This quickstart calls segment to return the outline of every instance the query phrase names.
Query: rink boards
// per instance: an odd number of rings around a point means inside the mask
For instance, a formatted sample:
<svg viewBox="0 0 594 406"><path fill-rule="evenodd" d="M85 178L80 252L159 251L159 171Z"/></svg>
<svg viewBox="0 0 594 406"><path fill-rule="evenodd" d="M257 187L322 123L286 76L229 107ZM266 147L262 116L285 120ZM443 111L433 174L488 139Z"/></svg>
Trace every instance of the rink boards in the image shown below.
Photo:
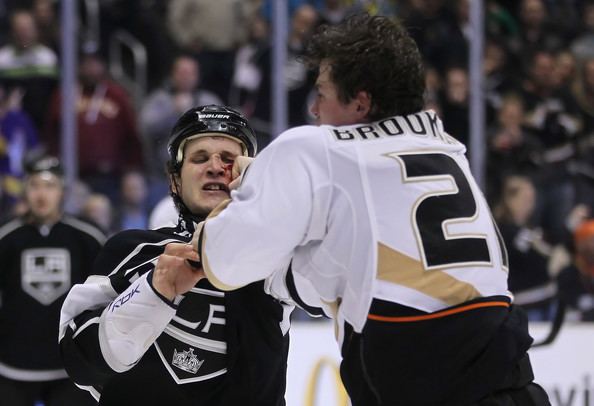
<svg viewBox="0 0 594 406"><path fill-rule="evenodd" d="M291 328L291 343L286 397L288 406L344 406L346 401L338 378L339 352L334 339L332 323L325 321L319 322L295 322ZM543 385L549 394L553 406L594 406L594 322L581 324L567 324L563 326L557 338L551 345L532 349L530 353L537 381ZM530 326L531 333L538 340L546 336L550 326L544 323L535 323Z"/></svg>

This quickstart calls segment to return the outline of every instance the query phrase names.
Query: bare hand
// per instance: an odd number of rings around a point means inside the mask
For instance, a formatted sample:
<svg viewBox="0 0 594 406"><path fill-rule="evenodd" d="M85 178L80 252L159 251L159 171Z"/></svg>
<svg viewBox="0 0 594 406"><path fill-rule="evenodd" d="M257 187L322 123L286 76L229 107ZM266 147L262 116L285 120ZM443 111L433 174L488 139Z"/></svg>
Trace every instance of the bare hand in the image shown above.
<svg viewBox="0 0 594 406"><path fill-rule="evenodd" d="M247 168L252 162L254 158L242 156L235 157L235 160L232 169L231 176L232 182L228 186L230 190L234 190L238 188L241 182L241 177L240 177Z"/></svg>
<svg viewBox="0 0 594 406"><path fill-rule="evenodd" d="M172 301L176 296L187 292L193 288L199 280L205 278L204 270L192 267L187 260L195 261L199 261L199 257L197 253L193 248L191 244L179 243L170 243L165 248L164 253L160 255L153 276L153 287L161 294Z"/></svg>

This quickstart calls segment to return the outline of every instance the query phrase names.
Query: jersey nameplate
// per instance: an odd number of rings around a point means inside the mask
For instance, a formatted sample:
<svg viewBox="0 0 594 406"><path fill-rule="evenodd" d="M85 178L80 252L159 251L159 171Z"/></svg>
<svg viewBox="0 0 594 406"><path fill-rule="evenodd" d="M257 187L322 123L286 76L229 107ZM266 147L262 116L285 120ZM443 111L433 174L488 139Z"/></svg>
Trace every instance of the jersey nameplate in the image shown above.
<svg viewBox="0 0 594 406"><path fill-rule="evenodd" d="M374 123L371 125L362 125L354 127L342 129L332 129L331 132L336 141L371 140L382 139L382 138L406 135L416 136L425 138L429 137L437 139L450 144L457 143L450 136L442 132L438 127L438 119L435 113L426 111L415 115L391 117Z"/></svg>

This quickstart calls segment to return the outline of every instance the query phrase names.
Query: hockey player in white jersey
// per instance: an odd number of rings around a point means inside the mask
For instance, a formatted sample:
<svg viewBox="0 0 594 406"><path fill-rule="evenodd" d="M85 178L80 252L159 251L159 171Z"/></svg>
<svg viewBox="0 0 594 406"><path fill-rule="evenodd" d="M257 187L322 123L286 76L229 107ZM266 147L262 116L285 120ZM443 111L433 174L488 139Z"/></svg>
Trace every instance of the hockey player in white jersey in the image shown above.
<svg viewBox="0 0 594 406"><path fill-rule="evenodd" d="M507 291L507 256L486 202L469 169L464 146L447 133L435 112L423 110L424 76L419 49L401 25L381 16L357 15L336 26L322 26L307 47L307 62L320 69L317 81L318 96L311 109L320 125L294 128L283 133L243 171L241 183L225 210L206 220L194 237L206 276L217 288L232 290L258 280L266 280L266 288L277 297L297 303L312 314L325 314L335 319L342 356L341 374L353 405L438 405L442 406L495 405L549 405L548 397L534 379L527 351L532 341L524 314L512 304L512 295Z"/></svg>

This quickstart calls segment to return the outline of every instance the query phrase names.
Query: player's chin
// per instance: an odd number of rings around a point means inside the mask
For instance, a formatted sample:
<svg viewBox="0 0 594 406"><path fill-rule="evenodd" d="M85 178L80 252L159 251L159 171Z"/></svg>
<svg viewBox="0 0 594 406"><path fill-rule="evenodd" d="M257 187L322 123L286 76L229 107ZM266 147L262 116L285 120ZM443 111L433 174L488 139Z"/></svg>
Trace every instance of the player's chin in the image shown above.
<svg viewBox="0 0 594 406"><path fill-rule="evenodd" d="M201 206L208 209L208 211L212 210L222 202L230 197L229 192L223 191L206 191L201 191L200 196L198 200Z"/></svg>

